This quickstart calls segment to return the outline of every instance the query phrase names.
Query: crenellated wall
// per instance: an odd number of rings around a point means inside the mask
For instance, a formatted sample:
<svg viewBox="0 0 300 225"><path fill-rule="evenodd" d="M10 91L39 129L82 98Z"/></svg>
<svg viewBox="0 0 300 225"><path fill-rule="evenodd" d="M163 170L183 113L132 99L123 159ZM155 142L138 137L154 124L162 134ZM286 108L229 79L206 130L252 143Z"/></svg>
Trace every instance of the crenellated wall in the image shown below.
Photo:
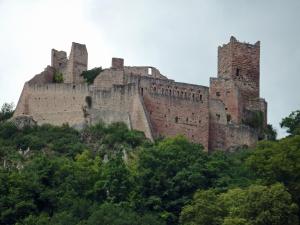
<svg viewBox="0 0 300 225"><path fill-rule="evenodd" d="M208 87L175 82L171 80L155 79L147 77L144 77L139 80L139 90L145 104L146 109L149 115L154 137L164 136L166 137L181 134L185 136L190 140L196 143L201 143L207 150L208 146L208 132L209 120L208 95L209 97Z"/></svg>

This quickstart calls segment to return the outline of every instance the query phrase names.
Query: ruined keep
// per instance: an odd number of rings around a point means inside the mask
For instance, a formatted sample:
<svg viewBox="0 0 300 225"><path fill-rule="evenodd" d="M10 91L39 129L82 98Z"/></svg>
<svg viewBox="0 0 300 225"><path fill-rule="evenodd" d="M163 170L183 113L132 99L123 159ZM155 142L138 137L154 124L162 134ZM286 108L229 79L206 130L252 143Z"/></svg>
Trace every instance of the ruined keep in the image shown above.
<svg viewBox="0 0 300 225"><path fill-rule="evenodd" d="M39 124L47 123L58 125L66 123L79 129L87 125L103 121L107 123L122 121L130 128L143 131L148 138L152 140L161 136L174 136L180 134L184 135L191 141L202 144L206 150L215 150L219 149L230 150L240 146L253 146L258 141L260 131L267 125L267 104L265 100L260 98L259 89L260 71L259 67L260 51L260 41L254 44L242 43L231 37L230 42L218 47L218 73L216 78L210 78L210 87L177 82L162 75L158 69L150 66L124 66L124 60L120 58L113 58L111 67L103 70L89 86L81 75L82 72L87 70L88 53L85 45L73 43L69 57L64 51L51 50L51 64L41 73L35 76L25 84L13 117L30 116ZM61 83L54 82L56 75L61 75L63 79Z"/></svg>

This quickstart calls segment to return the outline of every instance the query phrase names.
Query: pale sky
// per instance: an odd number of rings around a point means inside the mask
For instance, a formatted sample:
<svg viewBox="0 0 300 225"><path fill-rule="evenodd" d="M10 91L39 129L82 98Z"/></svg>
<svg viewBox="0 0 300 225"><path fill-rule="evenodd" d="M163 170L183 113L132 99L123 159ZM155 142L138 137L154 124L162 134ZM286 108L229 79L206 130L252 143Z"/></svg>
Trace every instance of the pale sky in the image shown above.
<svg viewBox="0 0 300 225"><path fill-rule="evenodd" d="M261 40L261 96L268 101L268 120L277 130L281 138L285 133L279 126L279 122L292 111L300 108L300 0L167 0L61 0L0 0L0 41L1 45L0 62L0 106L5 102L17 102L24 83L34 75L40 73L50 62L50 52L52 48L69 52L72 41L86 44L89 55L89 69L98 66L109 67L112 56L125 58L125 65L147 65L157 67L163 74L177 81L209 86L209 77L217 76L217 46L228 42L231 35L235 36L238 40L252 43Z"/></svg>

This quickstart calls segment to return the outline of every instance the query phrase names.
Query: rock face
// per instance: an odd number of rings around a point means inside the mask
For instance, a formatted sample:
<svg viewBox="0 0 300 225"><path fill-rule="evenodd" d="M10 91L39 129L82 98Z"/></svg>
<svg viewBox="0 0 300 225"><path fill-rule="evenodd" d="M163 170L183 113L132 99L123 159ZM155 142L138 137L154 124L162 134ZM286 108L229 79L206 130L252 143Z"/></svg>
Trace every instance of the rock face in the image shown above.
<svg viewBox="0 0 300 225"><path fill-rule="evenodd" d="M11 122L12 122L16 125L18 129L22 129L26 127L32 127L37 125L37 123L33 118L32 116L28 115L19 115L21 116L16 116L12 118Z"/></svg>
<svg viewBox="0 0 300 225"><path fill-rule="evenodd" d="M14 117L26 115L30 117L39 124L47 123L58 125L65 123L75 127L83 127L88 124L92 124L102 121L107 123L123 121L131 128L143 131L148 138L153 139L162 136L173 136L181 134L193 142L200 143L208 150L222 149L233 150L245 145L252 146L258 141L257 129L244 124L251 112L261 112L263 119L261 126L267 126L267 103L259 95L259 83L260 73L259 69L260 47L260 42L254 44L242 43L232 37L228 43L218 48L218 74L216 78L210 78L210 87L198 85L176 82L161 74L159 70L150 66L124 66L124 60L120 58L113 58L111 67L103 70L96 78L92 85L87 85L80 74L87 69L88 54L85 45L73 43L69 59L64 51L51 50L51 64L46 70L29 81L25 83L22 93L15 112ZM63 83L53 83L53 76L57 73L62 74L64 79Z"/></svg>

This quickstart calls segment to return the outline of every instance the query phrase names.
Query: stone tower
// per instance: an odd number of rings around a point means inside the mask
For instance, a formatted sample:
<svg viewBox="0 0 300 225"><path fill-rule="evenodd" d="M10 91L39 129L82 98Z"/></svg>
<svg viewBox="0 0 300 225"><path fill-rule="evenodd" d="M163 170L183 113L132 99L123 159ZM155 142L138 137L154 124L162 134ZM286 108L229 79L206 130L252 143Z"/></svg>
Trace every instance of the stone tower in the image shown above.
<svg viewBox="0 0 300 225"><path fill-rule="evenodd" d="M218 51L218 77L210 79L210 149L214 149L223 148L223 146L233 146L232 142L238 142L233 138L238 137L243 140L252 140L251 134L257 132L259 136L262 131L262 127L266 126L267 122L267 104L264 99L260 99L260 43L259 41L254 44L239 42L235 37L231 37L229 43L219 46ZM253 120L262 120L260 127L254 132L243 130L246 125L253 124Z"/></svg>
<svg viewBox="0 0 300 225"><path fill-rule="evenodd" d="M259 90L260 70L259 66L260 56L260 43L259 41L254 44L255 45L246 43L238 42L235 37L232 36L229 43L219 47L218 50L218 78L232 79L239 88L243 97L248 98L259 98Z"/></svg>
<svg viewBox="0 0 300 225"><path fill-rule="evenodd" d="M72 45L70 54L68 59L66 52L62 51L58 51L54 49L52 49L51 54L51 66L57 70L55 71L62 73L64 79L64 83L75 83L73 84L83 83L84 81L83 77L79 76L82 72L87 70L88 59L88 55L87 50L85 45L73 42Z"/></svg>

